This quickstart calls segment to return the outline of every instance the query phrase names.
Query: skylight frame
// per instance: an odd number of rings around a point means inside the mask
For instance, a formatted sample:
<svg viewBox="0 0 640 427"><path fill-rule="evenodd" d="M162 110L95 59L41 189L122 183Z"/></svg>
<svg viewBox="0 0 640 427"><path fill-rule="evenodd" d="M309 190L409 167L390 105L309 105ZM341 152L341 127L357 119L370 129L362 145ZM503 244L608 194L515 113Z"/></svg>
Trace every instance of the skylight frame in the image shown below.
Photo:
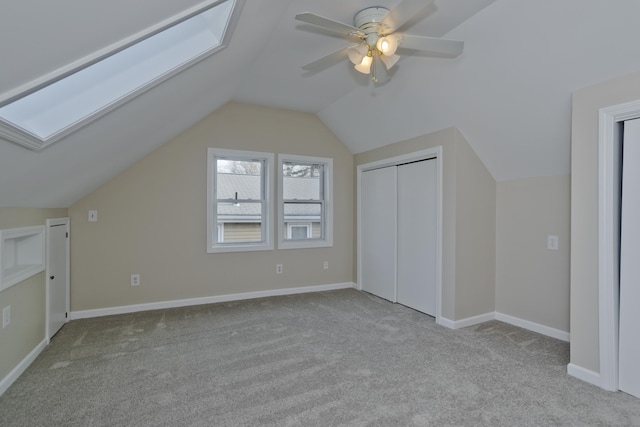
<svg viewBox="0 0 640 427"><path fill-rule="evenodd" d="M144 41L201 14L221 5L230 4L230 11L226 19L217 44L174 66L115 99L110 101L49 135L42 137L0 116L0 137L30 149L38 151L48 146L92 122L173 76L227 47L243 6L245 0L208 0L171 17L153 26L65 66L59 69L12 90L0 95L0 108L26 97L36 92L90 67ZM212 38L217 36L212 30Z"/></svg>

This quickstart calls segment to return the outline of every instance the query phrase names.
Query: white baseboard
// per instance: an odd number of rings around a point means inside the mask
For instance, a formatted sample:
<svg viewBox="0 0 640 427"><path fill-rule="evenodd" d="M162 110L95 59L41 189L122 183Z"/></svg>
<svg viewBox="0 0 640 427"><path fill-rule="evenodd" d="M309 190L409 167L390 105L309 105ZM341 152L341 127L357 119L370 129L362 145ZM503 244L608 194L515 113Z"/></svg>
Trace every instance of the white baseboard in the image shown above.
<svg viewBox="0 0 640 427"><path fill-rule="evenodd" d="M277 289L272 290L240 293L205 297L148 303L77 311L70 312L70 320L89 318L161 309L173 308L215 303L235 301L267 297L326 291L357 287L354 283L340 283L336 284L321 285L302 287Z"/></svg>
<svg viewBox="0 0 640 427"><path fill-rule="evenodd" d="M600 374L596 372L587 369L571 363L567 365L567 373L572 376L586 382L596 386L601 387L600 382Z"/></svg>
<svg viewBox="0 0 640 427"><path fill-rule="evenodd" d="M495 311L495 319L501 321L551 337L567 342L570 342L570 334L567 332L519 318L501 313Z"/></svg>
<svg viewBox="0 0 640 427"><path fill-rule="evenodd" d="M568 342L570 339L570 333L563 331L523 319L497 312L491 312L455 321L442 317L436 323L451 329L457 329L477 325L492 320L497 320L557 339Z"/></svg>
<svg viewBox="0 0 640 427"><path fill-rule="evenodd" d="M5 392L32 363L47 345L47 341L48 340L44 339L26 356L15 366L13 370L8 373L0 382L0 396L2 396Z"/></svg>
<svg viewBox="0 0 640 427"><path fill-rule="evenodd" d="M449 319L442 317L438 318L436 318L436 323L442 326L446 327L450 329L455 329L455 322Z"/></svg>
<svg viewBox="0 0 640 427"><path fill-rule="evenodd" d="M442 317L438 323L443 326L447 327L451 329L457 329L472 326L486 322L495 319L493 312L483 314L455 321Z"/></svg>

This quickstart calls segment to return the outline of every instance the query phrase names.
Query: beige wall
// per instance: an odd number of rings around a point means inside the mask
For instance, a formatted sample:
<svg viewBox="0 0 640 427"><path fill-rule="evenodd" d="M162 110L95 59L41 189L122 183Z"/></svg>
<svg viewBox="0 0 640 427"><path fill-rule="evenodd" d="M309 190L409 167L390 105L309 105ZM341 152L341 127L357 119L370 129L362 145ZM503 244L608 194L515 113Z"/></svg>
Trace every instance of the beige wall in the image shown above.
<svg viewBox="0 0 640 427"><path fill-rule="evenodd" d="M358 154L353 158L355 166L439 146L443 149L443 264L442 317L451 320L458 320L494 311L495 259L495 182L456 127L446 129Z"/></svg>
<svg viewBox="0 0 640 427"><path fill-rule="evenodd" d="M456 165L456 244L455 261L456 265L455 308L455 320L463 319L495 311L495 280L496 266L495 262L496 234L496 182L473 150L460 133L455 131L456 145L455 159Z"/></svg>
<svg viewBox="0 0 640 427"><path fill-rule="evenodd" d="M640 99L640 72L629 75L579 90L573 94L572 130L572 141L571 156L572 160L571 203L571 319L571 364L599 373L598 276L598 122L600 109Z"/></svg>
<svg viewBox="0 0 640 427"><path fill-rule="evenodd" d="M497 187L496 240L496 311L563 331L568 332L569 328L570 192L570 175L532 178L498 183ZM547 235L559 235L559 251L547 250Z"/></svg>
<svg viewBox="0 0 640 427"><path fill-rule="evenodd" d="M69 208L73 228L71 243L71 311L293 287L352 282L353 178L353 156L346 148L314 115L263 107L231 103L211 115ZM326 248L207 254L206 249L206 174L208 147L327 157L334 159L334 247ZM129 279L132 273L141 273L141 287L131 288ZM98 210L98 222L88 223L86 212L91 209ZM284 264L284 275L275 275L276 264ZM323 270L323 261L329 261L329 270ZM274 205L273 226L277 223Z"/></svg>
<svg viewBox="0 0 640 427"><path fill-rule="evenodd" d="M11 305L11 324L6 328L0 330L0 379L4 378L40 343L45 339L45 273L41 272L5 290L0 292L0 310L8 305ZM14 228L38 225L44 225L47 218L58 218L67 216L67 209L6 208L0 208L0 229Z"/></svg>

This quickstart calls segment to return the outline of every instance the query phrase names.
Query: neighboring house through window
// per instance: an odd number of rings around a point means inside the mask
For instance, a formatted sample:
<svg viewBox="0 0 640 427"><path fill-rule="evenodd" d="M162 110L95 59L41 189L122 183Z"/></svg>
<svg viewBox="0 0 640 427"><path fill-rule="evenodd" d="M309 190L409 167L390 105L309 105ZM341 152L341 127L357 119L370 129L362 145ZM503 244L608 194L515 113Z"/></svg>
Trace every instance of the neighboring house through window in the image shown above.
<svg viewBox="0 0 640 427"><path fill-rule="evenodd" d="M207 215L208 225L207 252L230 252L274 249L270 216L270 190L274 172L274 154L268 153L208 148L208 211Z"/></svg>
<svg viewBox="0 0 640 427"><path fill-rule="evenodd" d="M332 193L332 159L327 158L287 155L279 155L279 161L278 224L279 248L292 248L325 247L333 245L333 210L331 197Z"/></svg>

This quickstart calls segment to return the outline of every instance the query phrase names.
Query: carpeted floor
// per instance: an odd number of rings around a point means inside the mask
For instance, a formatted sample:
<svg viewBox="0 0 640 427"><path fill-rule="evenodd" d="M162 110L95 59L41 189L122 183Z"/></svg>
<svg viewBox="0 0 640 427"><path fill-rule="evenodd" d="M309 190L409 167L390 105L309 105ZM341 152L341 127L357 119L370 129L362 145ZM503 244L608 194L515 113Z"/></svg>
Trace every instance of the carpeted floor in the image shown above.
<svg viewBox="0 0 640 427"><path fill-rule="evenodd" d="M566 426L640 426L640 401L623 393L610 393L566 375L569 344L495 321L456 331L436 325L432 318L353 289L147 312L73 321L66 325L30 367L0 399L0 426L247 426L251 425L308 426L352 425L361 426L427 425L432 426Z"/></svg>

